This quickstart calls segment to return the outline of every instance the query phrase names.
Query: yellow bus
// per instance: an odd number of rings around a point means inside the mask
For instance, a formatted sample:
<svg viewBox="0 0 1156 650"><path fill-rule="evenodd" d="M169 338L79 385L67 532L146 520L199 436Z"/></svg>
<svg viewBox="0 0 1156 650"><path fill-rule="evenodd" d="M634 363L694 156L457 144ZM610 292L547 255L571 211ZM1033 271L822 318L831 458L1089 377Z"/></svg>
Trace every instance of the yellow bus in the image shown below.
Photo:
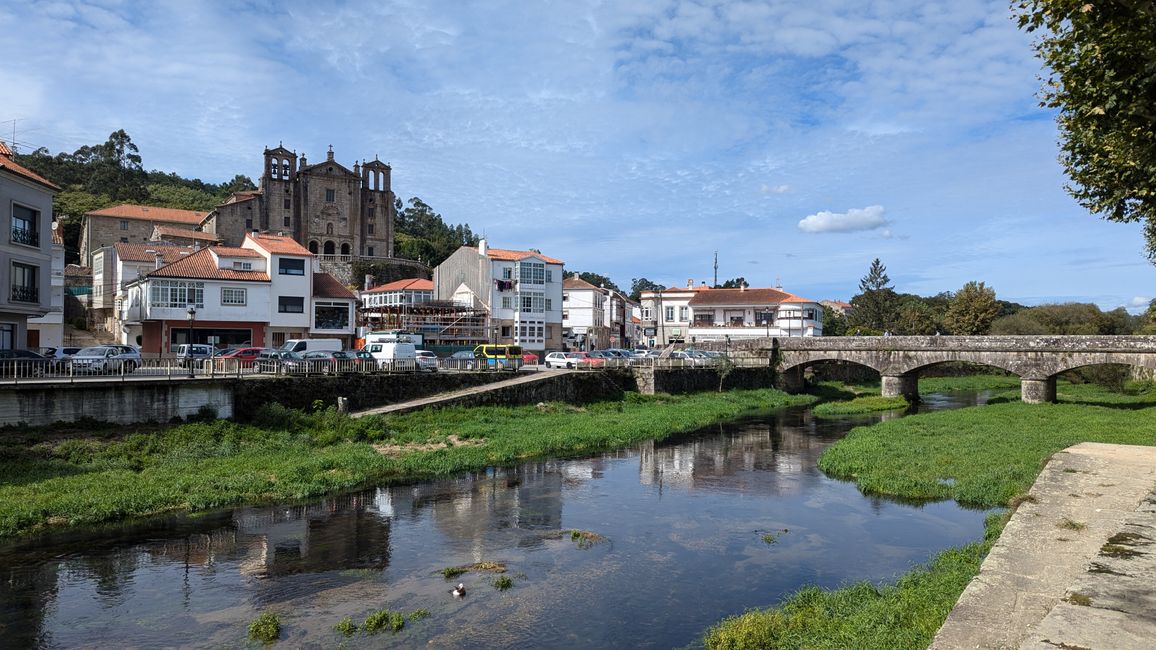
<svg viewBox="0 0 1156 650"><path fill-rule="evenodd" d="M483 344L475 347L474 354L479 363L479 368L487 370L504 370L517 371L523 365L523 351L521 346L515 345L493 344Z"/></svg>

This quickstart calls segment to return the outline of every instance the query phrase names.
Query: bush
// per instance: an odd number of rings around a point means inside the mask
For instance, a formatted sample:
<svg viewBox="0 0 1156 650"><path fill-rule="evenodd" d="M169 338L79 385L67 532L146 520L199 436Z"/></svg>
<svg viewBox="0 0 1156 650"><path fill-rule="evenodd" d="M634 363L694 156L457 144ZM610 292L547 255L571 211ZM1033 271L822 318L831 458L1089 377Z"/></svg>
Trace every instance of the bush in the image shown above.
<svg viewBox="0 0 1156 650"><path fill-rule="evenodd" d="M280 634L280 623L278 617L273 612L265 612L260 615L249 624L248 631L248 638L267 644L272 643L278 639Z"/></svg>

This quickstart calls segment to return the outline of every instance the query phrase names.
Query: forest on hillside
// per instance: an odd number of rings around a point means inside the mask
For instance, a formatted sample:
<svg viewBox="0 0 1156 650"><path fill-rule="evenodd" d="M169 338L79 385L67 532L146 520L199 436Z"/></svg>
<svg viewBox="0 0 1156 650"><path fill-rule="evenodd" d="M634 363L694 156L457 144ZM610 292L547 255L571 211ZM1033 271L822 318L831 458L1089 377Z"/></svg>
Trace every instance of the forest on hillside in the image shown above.
<svg viewBox="0 0 1156 650"><path fill-rule="evenodd" d="M104 143L83 146L71 153L61 152L54 154L44 147L26 154L16 154L14 160L62 187L54 198L54 216L61 223L68 263L79 263L79 240L83 215L88 212L124 203L193 210L208 211L225 201L234 192L258 189L250 177L238 173L228 182L212 183L182 177L175 173L157 170L145 171L141 153L127 132L121 129L112 133ZM450 225L430 206L419 198L411 197L407 205L395 199L395 256L417 260L431 266L437 265L462 245L475 245L479 239L467 224Z"/></svg>

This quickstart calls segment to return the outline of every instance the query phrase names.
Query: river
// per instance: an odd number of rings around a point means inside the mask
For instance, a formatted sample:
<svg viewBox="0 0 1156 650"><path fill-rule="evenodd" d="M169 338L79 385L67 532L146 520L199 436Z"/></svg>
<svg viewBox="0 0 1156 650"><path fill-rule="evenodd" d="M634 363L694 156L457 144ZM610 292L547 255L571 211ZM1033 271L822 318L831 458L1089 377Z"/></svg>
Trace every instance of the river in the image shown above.
<svg viewBox="0 0 1156 650"><path fill-rule="evenodd" d="M949 503L907 504L863 496L852 484L827 478L815 467L819 454L853 425L878 421L882 416L829 420L814 418L808 409L791 409L713 426L678 438L579 459L539 461L432 482L377 488L289 506L244 508L94 529L66 531L0 545L0 637L5 647L99 647L244 646L247 623L264 610L279 613L283 647L488 647L675 647L694 643L711 624L749 608L767 606L808 583L830 588L856 580L887 581L945 549L979 539L985 514ZM332 629L346 615L358 623L381 608L405 612L426 609L429 617L407 621L404 630L345 638ZM480 562L502 563L513 586L501 591L492 584L498 574L472 571L447 581L440 570ZM984 394L958 393L929 397L922 411L982 403ZM573 539L571 529L596 533L594 540ZM467 589L463 598L450 593L459 580Z"/></svg>

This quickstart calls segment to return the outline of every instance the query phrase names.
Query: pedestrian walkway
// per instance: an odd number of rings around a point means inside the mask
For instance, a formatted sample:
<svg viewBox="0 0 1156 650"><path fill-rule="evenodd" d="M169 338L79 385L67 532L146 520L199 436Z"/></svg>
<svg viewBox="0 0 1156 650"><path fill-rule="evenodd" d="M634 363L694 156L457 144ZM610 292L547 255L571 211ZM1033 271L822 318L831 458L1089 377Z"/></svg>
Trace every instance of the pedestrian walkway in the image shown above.
<svg viewBox="0 0 1156 650"><path fill-rule="evenodd" d="M551 379L566 371L552 370L541 370L533 372L521 372L507 380L450 392L442 393L431 396L351 413L351 417L361 417L374 414L397 414L425 408L452 406L460 402L468 401L480 394L509 388L515 386L544 381Z"/></svg>
<svg viewBox="0 0 1156 650"><path fill-rule="evenodd" d="M930 646L935 650L987 648L1122 650L1156 648L1156 508L1156 447L1082 443L1055 454L1036 480L1025 503L1019 507Z"/></svg>

